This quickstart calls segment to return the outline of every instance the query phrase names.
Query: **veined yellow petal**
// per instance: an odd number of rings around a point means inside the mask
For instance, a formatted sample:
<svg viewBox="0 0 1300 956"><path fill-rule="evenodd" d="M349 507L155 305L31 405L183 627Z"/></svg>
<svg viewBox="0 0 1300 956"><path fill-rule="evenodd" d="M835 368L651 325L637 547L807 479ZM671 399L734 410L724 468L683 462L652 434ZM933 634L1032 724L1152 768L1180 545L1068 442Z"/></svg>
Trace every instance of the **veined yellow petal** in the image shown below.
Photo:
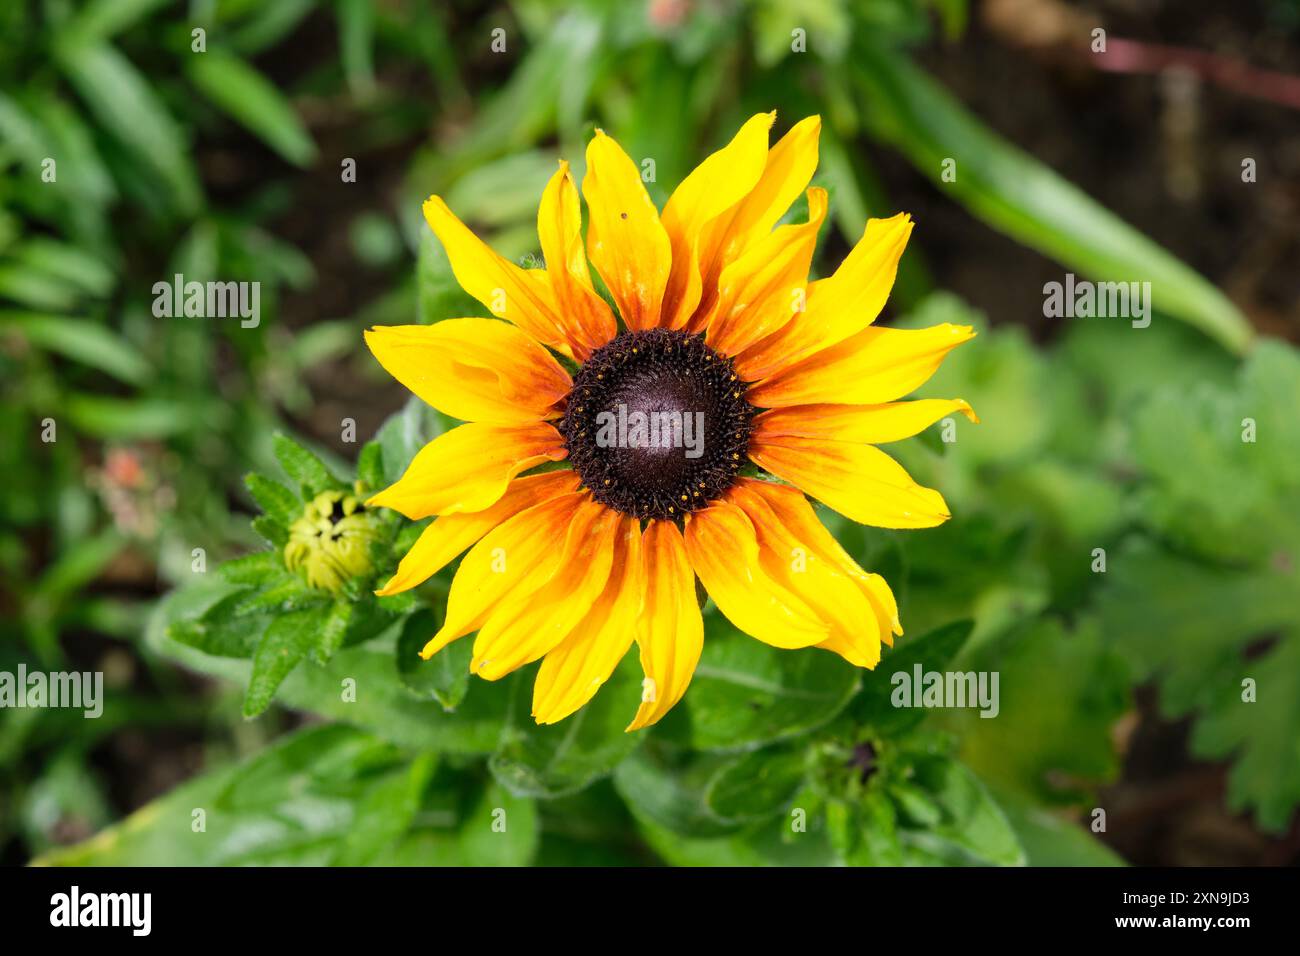
<svg viewBox="0 0 1300 956"><path fill-rule="evenodd" d="M759 441L780 436L793 436L875 444L887 443L911 437L948 415L959 412L978 425L979 420L970 405L962 399L945 400L927 399L914 401L867 405L813 404L770 409L759 414L754 420L753 439Z"/></svg>
<svg viewBox="0 0 1300 956"><path fill-rule="evenodd" d="M828 209L826 190L814 187L808 190L809 217L807 223L782 226L754 243L748 251L725 268L719 281L719 296L715 310L705 319L707 344L727 356L736 355L753 343L797 318L804 305L807 278L819 231Z"/></svg>
<svg viewBox="0 0 1300 956"><path fill-rule="evenodd" d="M888 585L880 575L864 571L824 526L802 492L791 486L751 479L742 479L740 483L748 494L761 497L787 528L823 560L838 567L847 575L857 581L875 611L881 636L886 643L892 644L891 634L903 634L895 599Z"/></svg>
<svg viewBox="0 0 1300 956"><path fill-rule="evenodd" d="M532 711L537 724L552 724L567 717L586 704L613 672L632 644L641 610L643 581L642 536L638 519L624 516L620 520L620 528L615 538L611 573L601 594L568 636L544 656L535 681Z"/></svg>
<svg viewBox="0 0 1300 956"><path fill-rule="evenodd" d="M474 643L471 671L488 680L496 680L540 657L559 645L588 613L604 589L613 568L614 544L624 524L623 515L590 499L576 508L551 577L533 591L517 590L488 612Z"/></svg>
<svg viewBox="0 0 1300 956"><path fill-rule="evenodd" d="M636 633L645 680L641 704L634 719L626 730L632 731L657 723L684 695L698 663L703 644L703 622L695 592L694 575L687 557L682 537L675 524L668 521L650 521L645 531L643 541L645 591L643 610Z"/></svg>
<svg viewBox="0 0 1300 956"><path fill-rule="evenodd" d="M533 591L551 577L561 556L553 543L564 536L580 506L591 501L588 493L580 492L556 497L524 510L498 525L469 550L459 566L449 593L446 616L442 626L421 651L421 656L427 659L452 641L480 627L490 611L508 594Z"/></svg>
<svg viewBox="0 0 1300 956"><path fill-rule="evenodd" d="M767 575L804 601L829 629L829 637L818 646L838 653L855 666L873 668L880 659L879 622L871 603L858 580L835 562L825 558L815 542L799 535L807 528L791 528L768 502L750 487L760 483L746 479L733 486L728 496L749 518L757 532L760 564Z"/></svg>
<svg viewBox="0 0 1300 956"><path fill-rule="evenodd" d="M565 338L549 283L545 274L523 269L494 252L454 215L440 197L432 195L422 207L427 222L446 250L452 270L459 284L472 296L484 304L494 316L512 322L539 342L571 356L571 349Z"/></svg>
<svg viewBox="0 0 1300 956"><path fill-rule="evenodd" d="M713 311L718 292L718 283L723 269L747 250L752 244L768 234L808 185L818 162L818 142L821 126L820 117L814 115L801 120L768 152L762 173L755 187L739 202L707 224L700 240L698 258L702 284L701 300L696 310L697 319Z"/></svg>
<svg viewBox="0 0 1300 956"><path fill-rule="evenodd" d="M737 368L748 381L760 381L824 349L831 347L870 326L881 312L894 283L898 264L914 225L908 214L901 213L888 219L869 219L862 237L832 276L815 282L808 287L806 310L774 334L754 345L737 359Z"/></svg>
<svg viewBox="0 0 1300 956"><path fill-rule="evenodd" d="M800 648L818 644L830 637L828 629L804 602L768 576L760 565L756 530L740 508L723 501L715 501L703 510L687 515L685 529L685 546L691 565L720 610L737 628L770 645L783 648Z"/></svg>
<svg viewBox="0 0 1300 956"><path fill-rule="evenodd" d="M779 407L820 403L877 404L893 401L913 391L931 377L950 350L974 337L975 333L971 327L945 324L918 330L869 327L837 345L819 352L752 387L747 396L751 403L761 407Z"/></svg>
<svg viewBox="0 0 1300 956"><path fill-rule="evenodd" d="M709 156L681 182L665 206L662 222L671 242L672 260L660 325L670 328L684 327L699 303L702 285L699 260L699 248L705 225L744 198L757 184L766 164L768 149L768 132L776 118L774 112L756 115L746 122L727 146Z"/></svg>
<svg viewBox="0 0 1300 956"><path fill-rule="evenodd" d="M538 232L549 284L557 307L557 315L575 359L585 361L593 351L613 338L617 331L615 319L605 300L595 291L591 278L581 232L581 213L579 197L567 162L562 161L544 191L538 214Z"/></svg>
<svg viewBox="0 0 1300 956"><path fill-rule="evenodd" d="M425 402L457 419L498 424L526 423L558 415L555 405L573 387L568 375L551 354L519 328L500 321L478 318L461 318L442 321L432 325L382 326L364 332L366 343L385 370Z"/></svg>
<svg viewBox="0 0 1300 956"><path fill-rule="evenodd" d="M659 323L663 296L671 266L671 244L655 207L643 185L638 168L617 143L598 128L587 149L587 169L582 188L589 210L588 239L588 256L612 295L626 326L633 330L652 328Z"/></svg>
<svg viewBox="0 0 1300 956"><path fill-rule="evenodd" d="M820 439L780 436L750 443L750 458L777 477L790 482L848 518L869 525L887 528L919 528L938 526L951 516L939 491L918 485L897 462L874 446Z"/></svg>
<svg viewBox="0 0 1300 956"><path fill-rule="evenodd" d="M520 512L552 498L571 493L577 489L580 480L574 471L566 469L518 478L510 483L500 500L483 511L443 515L434 520L423 532L399 564L396 572L383 588L375 592L380 597L403 592L421 584L498 525Z"/></svg>
<svg viewBox="0 0 1300 956"><path fill-rule="evenodd" d="M822 561L837 568L856 583L871 605L877 621L877 632L884 643L892 645L892 634L903 634L896 601L887 583L881 576L863 570L826 528L802 492L793 487L773 482L744 478L737 483L737 493L761 498L788 530Z"/></svg>
<svg viewBox="0 0 1300 956"><path fill-rule="evenodd" d="M544 422L521 425L463 424L436 438L421 449L398 481L372 497L367 504L391 508L414 520L437 514L482 511L500 499L511 479L524 470L547 461L559 461L567 455L563 439L553 426Z"/></svg>

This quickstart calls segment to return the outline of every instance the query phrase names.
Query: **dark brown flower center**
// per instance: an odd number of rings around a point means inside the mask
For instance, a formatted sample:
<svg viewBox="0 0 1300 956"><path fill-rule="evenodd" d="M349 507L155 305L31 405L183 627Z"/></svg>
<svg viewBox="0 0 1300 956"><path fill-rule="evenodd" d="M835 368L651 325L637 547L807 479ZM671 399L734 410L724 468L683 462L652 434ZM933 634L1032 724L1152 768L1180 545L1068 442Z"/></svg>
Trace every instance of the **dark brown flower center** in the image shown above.
<svg viewBox="0 0 1300 956"><path fill-rule="evenodd" d="M754 409L744 400L745 386L737 376L731 362L706 346L702 335L657 329L623 333L594 353L577 372L560 427L574 468L597 500L621 512L643 518L673 518L706 505L729 487L745 460Z"/></svg>

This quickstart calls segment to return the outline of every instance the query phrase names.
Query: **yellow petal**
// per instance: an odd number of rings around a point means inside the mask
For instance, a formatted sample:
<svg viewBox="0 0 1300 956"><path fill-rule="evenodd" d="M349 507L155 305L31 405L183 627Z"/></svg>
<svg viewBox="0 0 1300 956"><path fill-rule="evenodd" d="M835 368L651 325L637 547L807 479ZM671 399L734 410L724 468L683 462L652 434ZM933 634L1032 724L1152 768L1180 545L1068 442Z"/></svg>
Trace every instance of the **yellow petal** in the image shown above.
<svg viewBox="0 0 1300 956"><path fill-rule="evenodd" d="M503 424L525 423L559 415L554 406L573 387L569 376L550 353L520 329L500 321L475 317L445 320L432 325L382 326L365 332L366 343L386 371L424 401L448 415L462 420Z"/></svg>
<svg viewBox="0 0 1300 956"><path fill-rule="evenodd" d="M637 518L623 517L615 539L611 573L601 594L568 636L545 655L535 680L532 713L538 724L552 724L567 717L586 704L609 677L632 645L641 608L643 577L641 530Z"/></svg>
<svg viewBox="0 0 1300 956"><path fill-rule="evenodd" d="M880 659L879 623L871 603L858 581L837 564L824 558L812 541L806 540L785 523L765 499L749 488L758 482L743 480L730 489L728 498L744 512L757 531L760 564L769 577L805 602L829 630L829 637L818 646L834 651L856 666L873 668Z"/></svg>
<svg viewBox="0 0 1300 956"><path fill-rule="evenodd" d="M750 457L763 468L794 485L850 519L869 525L887 528L920 528L937 526L951 517L948 508L939 492L917 484L897 462L873 446L819 439L781 436L750 444Z"/></svg>
<svg viewBox="0 0 1300 956"><path fill-rule="evenodd" d="M557 307L557 315L576 361L585 361L593 351L613 338L618 329L608 303L594 290L582 238L580 201L567 162L562 162L545 189L538 213L538 232L549 284Z"/></svg>
<svg viewBox="0 0 1300 956"><path fill-rule="evenodd" d="M686 325L700 300L701 284L699 249L705 225L744 198L759 181L767 160L768 133L775 119L775 112L756 115L746 122L727 146L709 156L681 182L665 206L662 222L671 242L672 263L663 305L661 326L679 329Z"/></svg>
<svg viewBox="0 0 1300 956"><path fill-rule="evenodd" d="M768 234L807 186L817 166L820 117L810 116L799 122L768 152L763 172L754 188L736 205L710 222L705 228L699 246L699 259L702 282L701 300L696 312L697 318L713 311L718 292L718 284L722 271L756 242Z"/></svg>
<svg viewBox="0 0 1300 956"><path fill-rule="evenodd" d="M715 501L706 509L686 516L685 545L692 566L721 612L739 629L770 645L783 648L795 648L815 645L829 638L828 629L805 603L768 576L760 565L756 530L740 509L724 501Z"/></svg>
<svg viewBox="0 0 1300 956"><path fill-rule="evenodd" d="M877 404L893 401L913 391L931 377L950 350L974 337L975 333L971 327L946 324L915 330L870 327L835 346L819 352L752 387L747 396L750 402L761 407L779 407L820 403Z"/></svg>
<svg viewBox="0 0 1300 956"><path fill-rule="evenodd" d="M766 410L754 419L753 439L759 441L779 436L793 436L875 444L887 443L914 436L935 422L958 411L974 423L980 422L970 405L962 399L945 400L927 399L921 400L871 405L849 405L827 404L802 405Z"/></svg>
<svg viewBox="0 0 1300 956"><path fill-rule="evenodd" d="M545 461L559 461L567 455L563 439L551 424L539 422L523 425L464 424L445 433L424 446L398 481L372 497L366 504L391 508L414 520L437 514L482 511L500 499L511 479L523 471Z"/></svg>
<svg viewBox="0 0 1300 956"><path fill-rule="evenodd" d="M795 488L773 482L742 478L733 493L762 499L785 528L807 548L809 552L827 564L837 568L855 582L871 605L876 618L879 637L892 645L892 634L902 634L897 605L889 586L880 575L864 571L824 526L802 492Z"/></svg>
<svg viewBox="0 0 1300 956"><path fill-rule="evenodd" d="M483 511L442 515L429 525L401 561L394 575L375 595L386 596L403 592L421 584L498 525L520 512L552 498L571 493L578 487L579 479L574 471L566 469L518 478L512 481L499 501Z"/></svg>
<svg viewBox="0 0 1300 956"><path fill-rule="evenodd" d="M841 342L871 325L882 310L894 283L898 264L913 227L910 215L902 213L888 219L870 219L862 237L832 276L809 285L806 311L738 358L737 367L746 380L759 381L817 352Z"/></svg>
<svg viewBox="0 0 1300 956"><path fill-rule="evenodd" d="M715 309L705 320L708 344L725 355L734 355L797 317L803 308L807 277L819 231L828 209L826 190L814 187L808 190L809 217L807 223L783 226L755 242L747 252L724 269L719 280L719 297Z"/></svg>
<svg viewBox="0 0 1300 956"><path fill-rule="evenodd" d="M490 611L506 596L521 591L532 591L550 578L560 557L554 541L564 538L580 505L591 500L588 493L581 492L556 497L520 512L497 526L470 549L459 566L449 592L446 617L441 628L420 652L426 660L452 641L480 627Z"/></svg>
<svg viewBox="0 0 1300 956"><path fill-rule="evenodd" d="M458 282L465 291L485 305L493 315L512 322L539 342L568 355L572 354L557 316L556 304L544 272L540 270L525 270L494 252L454 215L440 197L432 195L422 207L427 222L446 250L452 270Z"/></svg>
<svg viewBox="0 0 1300 956"><path fill-rule="evenodd" d="M645 674L642 701L628 732L657 723L683 696L695 671L703 645L703 622L695 592L694 575L687 557L682 537L675 524L668 521L650 521L645 531L643 541L645 591L644 606L636 636L639 645L641 665Z"/></svg>
<svg viewBox="0 0 1300 956"><path fill-rule="evenodd" d="M517 589L488 613L475 640L470 671L488 680L496 680L542 656L560 644L586 615L603 591L613 569L615 542L624 526L623 515L590 499L576 509L550 577L536 589Z"/></svg>
<svg viewBox="0 0 1300 956"><path fill-rule="evenodd" d="M644 187L638 168L616 142L598 128L587 149L587 169L582 188L589 210L588 239L589 258L610 291L626 326L633 331L655 327L659 321L663 296L671 266L671 247L657 210Z"/></svg>

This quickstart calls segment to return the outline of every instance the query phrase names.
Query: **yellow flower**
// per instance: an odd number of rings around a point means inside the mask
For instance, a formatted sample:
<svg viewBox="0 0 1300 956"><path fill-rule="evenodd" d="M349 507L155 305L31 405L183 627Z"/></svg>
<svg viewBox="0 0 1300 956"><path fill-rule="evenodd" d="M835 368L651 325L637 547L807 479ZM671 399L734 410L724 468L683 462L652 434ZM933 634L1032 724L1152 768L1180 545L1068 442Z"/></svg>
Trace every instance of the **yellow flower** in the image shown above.
<svg viewBox="0 0 1300 956"><path fill-rule="evenodd" d="M822 526L804 492L857 522L890 528L935 527L950 516L940 492L920 486L876 444L905 439L954 411L976 418L964 400L897 402L930 378L948 351L973 337L971 328L947 325L916 331L875 327L913 223L906 214L868 222L863 236L832 276L807 282L816 236L828 210L825 189L807 188L808 221L775 226L812 177L817 161L820 118L805 118L769 150L768 135L776 114L759 114L681 183L661 213L650 201L636 164L600 129L587 148L585 246L578 190L564 161L542 194L537 225L545 269L522 269L491 251L434 195L424 205L425 218L446 249L457 281L497 318L454 318L428 326L377 327L365 334L381 366L423 400L465 423L428 443L397 482L370 500L415 520L436 515L379 595L412 589L469 548L452 583L445 623L421 653L426 659L457 638L476 631L471 670L493 681L540 657L532 714L539 723L558 722L588 702L634 643L638 643L647 689L629 731L653 724L682 699L704 642L696 576L725 616L753 637L779 648L821 647L869 669L901 628L893 595L882 577L863 571ZM589 262L609 290L619 319L594 287ZM786 483L741 476L748 461ZM565 467L524 474L542 464L563 461ZM571 377L556 354L578 366Z"/></svg>
<svg viewBox="0 0 1300 956"><path fill-rule="evenodd" d="M354 496L340 491L325 491L306 504L303 515L289 528L289 539L284 550L285 565L291 571L300 572L309 586L333 592L339 591L349 579L362 577L373 571L369 546L375 535L373 518Z"/></svg>

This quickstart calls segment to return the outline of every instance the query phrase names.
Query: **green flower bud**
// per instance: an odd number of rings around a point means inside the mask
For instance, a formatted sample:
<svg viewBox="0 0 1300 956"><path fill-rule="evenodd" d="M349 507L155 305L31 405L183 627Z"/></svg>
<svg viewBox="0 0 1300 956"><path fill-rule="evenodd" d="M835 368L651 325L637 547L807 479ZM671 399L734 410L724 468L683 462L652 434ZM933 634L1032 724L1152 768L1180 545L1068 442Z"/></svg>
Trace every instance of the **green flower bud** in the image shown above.
<svg viewBox="0 0 1300 956"><path fill-rule="evenodd" d="M377 533L375 516L362 505L354 495L339 491L327 491L319 494L305 506L303 515L289 528L289 540L284 549L284 562L289 570L302 574L309 586L337 593L349 579L369 576L374 570L371 557L371 544Z"/></svg>

